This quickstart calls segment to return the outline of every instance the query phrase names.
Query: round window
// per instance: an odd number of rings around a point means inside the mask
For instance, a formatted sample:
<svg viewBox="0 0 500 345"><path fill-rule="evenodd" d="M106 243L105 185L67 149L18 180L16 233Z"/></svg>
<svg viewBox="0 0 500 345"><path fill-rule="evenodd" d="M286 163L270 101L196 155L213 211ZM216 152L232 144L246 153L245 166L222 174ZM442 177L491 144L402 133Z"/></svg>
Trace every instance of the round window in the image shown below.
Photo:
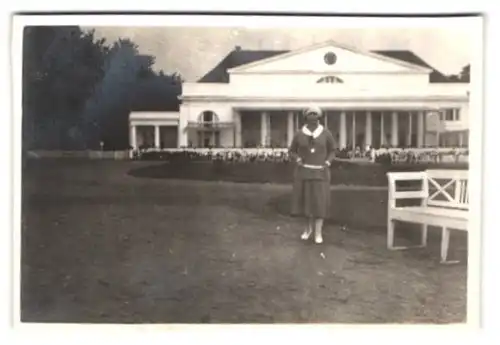
<svg viewBox="0 0 500 345"><path fill-rule="evenodd" d="M324 60L326 64L331 65L335 64L336 60L337 60L337 56L333 52L329 52L324 55Z"/></svg>

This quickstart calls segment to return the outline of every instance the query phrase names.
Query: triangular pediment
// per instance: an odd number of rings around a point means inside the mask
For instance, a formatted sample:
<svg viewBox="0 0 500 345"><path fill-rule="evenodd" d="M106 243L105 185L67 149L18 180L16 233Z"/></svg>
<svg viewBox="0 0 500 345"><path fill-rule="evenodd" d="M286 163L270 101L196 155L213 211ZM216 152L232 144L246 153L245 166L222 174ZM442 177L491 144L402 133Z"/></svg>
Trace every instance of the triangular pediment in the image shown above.
<svg viewBox="0 0 500 345"><path fill-rule="evenodd" d="M389 57L371 52L364 51L331 41L328 41L323 43L310 46L246 64L228 70L229 73L264 73L305 72L319 72L335 75L335 73L429 73L433 70L412 63Z"/></svg>

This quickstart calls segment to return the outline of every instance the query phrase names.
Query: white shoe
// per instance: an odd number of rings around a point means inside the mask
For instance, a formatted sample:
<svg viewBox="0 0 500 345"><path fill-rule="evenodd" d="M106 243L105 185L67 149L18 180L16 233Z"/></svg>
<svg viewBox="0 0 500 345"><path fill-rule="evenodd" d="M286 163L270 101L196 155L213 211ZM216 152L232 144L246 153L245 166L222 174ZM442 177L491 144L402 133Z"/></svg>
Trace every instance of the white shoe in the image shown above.
<svg viewBox="0 0 500 345"><path fill-rule="evenodd" d="M308 240L310 237L312 233L312 230L309 230L307 229L302 233L301 238L303 240Z"/></svg>
<svg viewBox="0 0 500 345"><path fill-rule="evenodd" d="M323 241L322 235L316 235L315 238L315 242L316 244L320 244L324 242Z"/></svg>

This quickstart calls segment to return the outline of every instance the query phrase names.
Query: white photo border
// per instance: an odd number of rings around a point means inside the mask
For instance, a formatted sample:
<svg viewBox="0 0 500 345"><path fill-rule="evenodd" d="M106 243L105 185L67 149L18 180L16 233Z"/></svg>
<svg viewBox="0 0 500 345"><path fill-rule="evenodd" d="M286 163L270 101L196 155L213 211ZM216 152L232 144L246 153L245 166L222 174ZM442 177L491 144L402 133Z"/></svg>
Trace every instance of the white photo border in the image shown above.
<svg viewBox="0 0 500 345"><path fill-rule="evenodd" d="M25 325L15 325L22 334L21 339L36 339L41 336L46 336L51 337L55 336L59 338L63 337L67 340L74 340L78 343L80 341L87 343L90 338L80 338L81 334L75 337L75 332L90 330L87 328L92 326L92 332L106 340L117 339L116 337L120 337L121 339L136 340L140 340L144 341L143 337L147 334L147 336L160 331L162 335L164 330L169 330L170 336L181 336L186 333L177 333L186 329L192 332L195 328L197 333L196 337L200 337L199 339L207 340L207 336L215 335L215 332L222 330L224 334L224 337L236 336L239 341L251 340L255 341L255 327L263 334L267 334L269 340L279 340L283 341L282 338L278 338L278 334L284 334L275 332L286 332L287 336L293 336L296 340L311 341L310 334L306 332L314 332L314 336L325 336L325 339L335 339L334 341L342 339L341 335L345 335L352 338L354 330L356 336L353 338L362 337L361 328L373 333L363 333L367 336L363 340L370 340L374 333L375 334L386 332L390 332L391 335L388 341L392 338L401 341L399 335L403 330L411 326L375 326L377 327L369 326L364 327L360 326L346 326L332 327L324 325L311 325L299 327L295 326L210 326L185 326L188 327L174 325L170 326L144 326L140 331L138 326L132 326L125 328L122 326L94 326L72 325L66 325L63 327L59 325L39 325L30 325L25 330ZM18 209L20 198L19 190L20 184L20 156L18 155L20 146L18 146L20 137L20 96L18 91L20 90L19 86L21 81L19 73L19 60L18 41L19 37L16 34L18 27L13 27L12 32L14 37L12 41L13 47L12 55L13 71L12 69L13 94L14 98L13 107L14 112L13 121L13 127L6 125L3 127L7 129L11 128L15 129L10 133L14 136L14 140L12 143L17 145L13 147L11 152L15 169L13 175L15 180L14 187L17 191L17 196L15 195L14 207ZM479 53L471 63L474 65L473 72L473 76L477 75L481 76L480 72L483 68L482 58L483 44L483 40L478 40L476 43L478 47L472 48ZM106 18L106 26L117 26L121 24L124 26L131 26L130 17L116 16L112 16L112 18ZM44 19L41 20L52 25L56 23L62 25L65 23L75 25L75 17L62 18L58 16L53 18L49 16L39 17ZM482 198L486 200L487 194L481 195L479 186L486 183L481 181L481 172L478 172L478 178L473 178L475 186L478 186L477 191L474 187L475 196L471 195L471 199L477 200ZM479 138L483 138L483 127L482 120L471 122L471 133L474 133L473 136ZM471 109L474 108L478 114L482 114L482 101L481 97L476 97L471 91ZM471 273L469 269L469 283L468 287L469 295L478 293L478 298L479 296L479 286L475 284L471 285L470 280L476 279L474 276L479 273L479 271ZM450 332L455 335L459 334L459 337L463 340L467 338L471 333L463 333L462 327L452 327L443 332L447 333ZM434 332L442 332L439 326L416 326L412 328L417 332L425 331ZM482 143L480 139L471 141L471 152L482 152L481 147ZM481 155L471 154L471 166L482 166ZM493 137L487 134L489 129L490 131L495 127L500 128L491 124L494 120L488 119L488 127L486 127L484 135L487 139ZM93 24L91 18L87 16L83 17L83 22L77 21L76 24L83 25ZM14 213L13 221L15 226L19 227L19 210L17 209ZM484 83L479 83L482 85L473 85L477 95L481 95ZM477 257L473 258L473 261L469 261L469 267L473 266L473 263L479 263L480 255L476 252ZM19 265L13 262L16 274L19 272ZM139 19L139 21L144 20L151 23L151 18L143 17ZM488 223L486 217L482 221L483 228L486 227ZM317 25L324 20L322 19L318 20L316 17L313 25ZM477 204L477 209L473 212L481 213L481 205ZM492 59L489 57L486 64L489 70ZM409 18L400 19L400 22L405 22L408 26ZM494 100L495 97L487 96L486 97L487 102ZM14 238L15 244L19 245L19 238L17 233L17 237ZM476 225L480 227L481 219L482 218L478 217ZM488 211L486 205L484 208L483 217ZM9 285L2 282L2 286L6 287L10 290ZM480 240L480 235L473 235L476 240ZM391 23L397 22L399 19L390 19ZM231 21L226 19L222 23L231 23ZM3 103L10 104L7 94L7 100ZM485 77L485 82L490 83L491 79L488 82L488 77ZM10 186L8 184L4 190L9 190ZM99 16L98 22L99 21L103 20L103 17ZM303 17L291 17L303 20ZM8 143L2 147L10 147L9 143ZM490 181L488 178L488 188L490 188ZM8 250L2 253L9 253L10 249L9 247ZM252 23L256 23L255 18L252 19ZM485 174L488 170L492 168L485 168ZM11 244L10 240L3 243ZM370 21L378 18L368 18ZM16 255L20 255L15 247L13 248L17 251ZM469 243L471 248L475 244ZM248 337L245 337L246 333L244 332L248 332ZM271 21L273 17L267 17ZM474 209L471 205L471 213ZM484 252L488 252L487 246ZM16 296L15 301L20 297ZM199 17L198 19L197 25L199 25ZM490 53L491 55L491 47L489 47ZM490 107L488 112L492 112ZM12 258L7 257L7 261ZM215 17L210 17L214 20L215 20ZM487 25L491 24L490 20ZM327 17L323 17L324 19L328 19ZM362 20L366 23L366 19ZM9 51L11 47L9 47L7 51ZM4 137L8 138L8 134ZM485 160L485 164L489 163ZM376 6L379 6L378 1ZM241 25L241 20L238 24ZM302 22L300 26L304 25ZM489 204L488 201L485 205ZM46 4L42 5L46 7ZM360 18L354 18L358 20ZM330 27L332 24L330 21ZM490 251L490 253L496 253ZM433 20L432 18L428 20ZM220 20L218 24L220 25ZM275 334L273 339L273 334ZM497 261L489 261L493 262Z"/></svg>

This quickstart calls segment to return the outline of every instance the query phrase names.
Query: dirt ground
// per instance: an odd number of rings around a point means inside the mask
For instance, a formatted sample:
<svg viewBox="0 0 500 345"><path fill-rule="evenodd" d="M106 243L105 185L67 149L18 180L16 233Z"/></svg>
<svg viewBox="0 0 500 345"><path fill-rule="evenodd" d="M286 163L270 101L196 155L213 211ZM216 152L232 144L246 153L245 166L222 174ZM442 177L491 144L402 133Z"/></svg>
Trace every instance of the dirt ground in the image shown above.
<svg viewBox="0 0 500 345"><path fill-rule="evenodd" d="M304 225L280 212L280 203L291 190L286 186L143 179L131 177L126 173L143 162L68 162L39 161L30 163L24 174L22 233L22 320L26 322L125 323L445 323L464 322L466 317L466 239L459 236L452 240L450 256L460 258L463 263L452 266L439 265L439 236L431 233L429 249L391 252L386 249L384 224L387 193L384 189L333 189L333 198L350 226L349 232L341 232L335 221L325 227L323 244L304 243L299 237ZM412 241L411 235L399 241ZM346 204L356 206L350 212Z"/></svg>

